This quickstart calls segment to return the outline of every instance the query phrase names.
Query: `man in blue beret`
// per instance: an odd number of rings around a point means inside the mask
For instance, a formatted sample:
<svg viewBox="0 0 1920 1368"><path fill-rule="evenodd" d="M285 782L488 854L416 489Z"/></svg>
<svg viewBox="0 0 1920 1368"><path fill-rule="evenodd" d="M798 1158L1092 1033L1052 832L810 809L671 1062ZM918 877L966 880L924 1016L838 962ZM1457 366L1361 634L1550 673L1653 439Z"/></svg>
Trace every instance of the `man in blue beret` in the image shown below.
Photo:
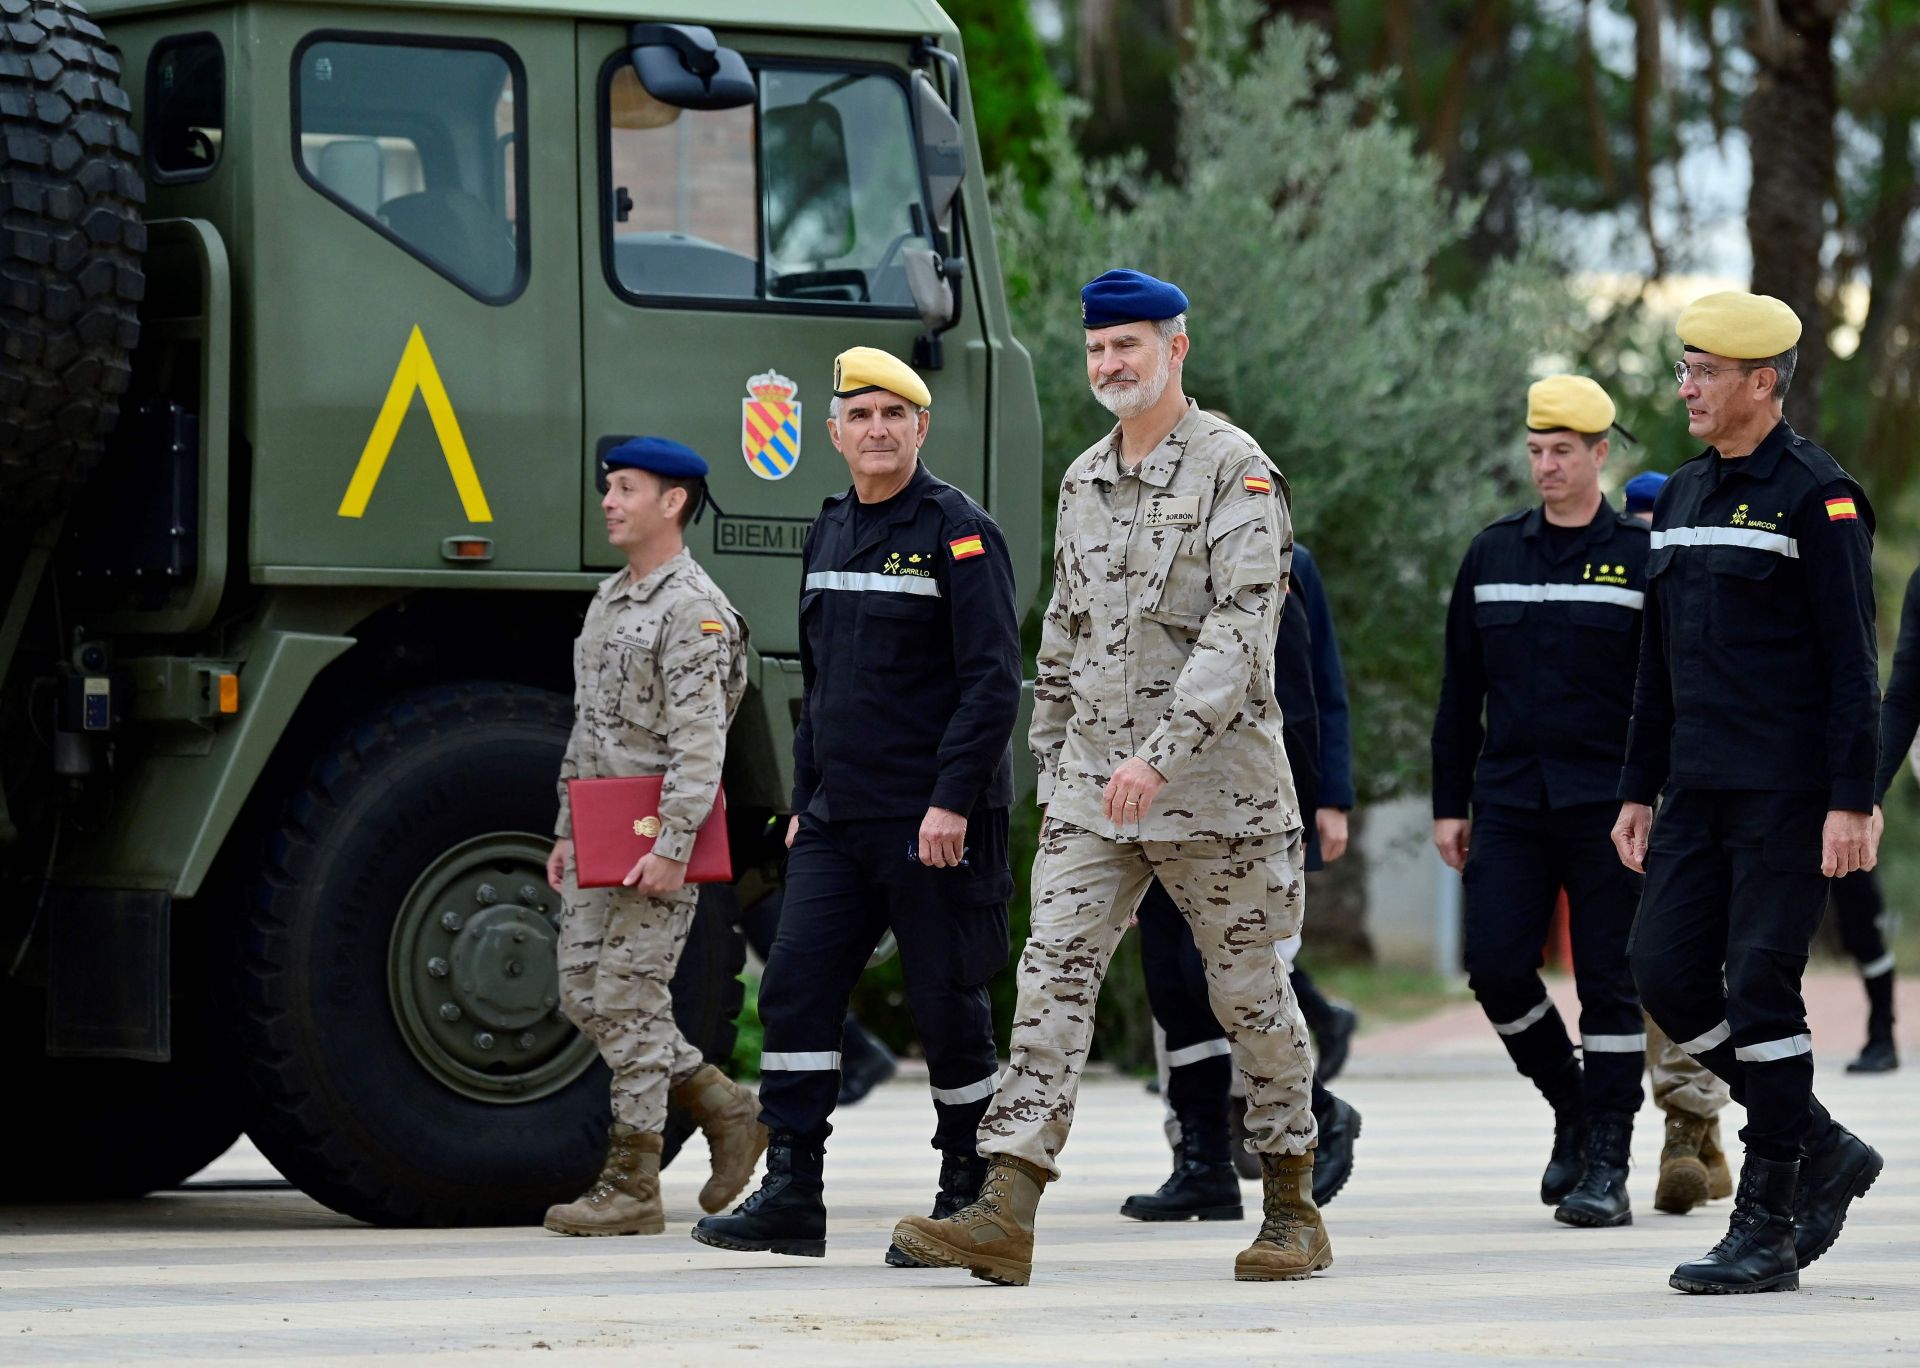
<svg viewBox="0 0 1920 1368"><path fill-rule="evenodd" d="M684 547L684 530L704 495L705 460L681 443L650 435L626 441L606 454L603 508L609 541L629 563L598 586L574 648L575 721L561 767L558 820L546 876L565 901L558 950L562 1010L596 1045L612 1073L612 1122L605 1168L581 1198L549 1209L544 1225L557 1233L579 1235L659 1234L665 1230L658 1175L669 1101L692 1114L709 1139L714 1173L699 1195L705 1211L719 1211L747 1182L766 1143L755 1094L708 1065L673 1020L670 983L696 914L697 890L684 881L695 835L714 808L724 761L726 731L746 688L746 628L741 616ZM663 775L656 843L616 888L579 888L575 875L568 779Z"/></svg>
<svg viewBox="0 0 1920 1368"><path fill-rule="evenodd" d="M1104 972L1147 886L1157 877L1186 917L1203 960L1213 1007L1247 1091L1247 1124L1262 1165L1265 1221L1233 1266L1239 1280L1299 1280L1331 1265L1331 1245L1312 1194L1316 1138L1307 1032L1276 947L1301 929L1303 831L1274 691L1274 644L1293 554L1286 482L1252 437L1192 405L1180 383L1188 348L1185 295L1173 284L1127 269L1092 280L1081 292L1089 389L1119 423L1074 462L1060 486L1052 596L1042 623L1030 738L1045 815L1032 874L1032 931L1020 962L1010 1062L979 1125L979 1150L992 1163L980 1199L946 1219L908 1217L895 1227L895 1242L915 1257L1009 1285L1030 1281L1039 1196L1059 1171Z"/></svg>
<svg viewBox="0 0 1920 1368"><path fill-rule="evenodd" d="M1654 507L1660 491L1669 479L1664 472L1647 471L1634 476L1624 486L1624 504L1627 515L1640 521L1645 525L1651 525Z"/></svg>

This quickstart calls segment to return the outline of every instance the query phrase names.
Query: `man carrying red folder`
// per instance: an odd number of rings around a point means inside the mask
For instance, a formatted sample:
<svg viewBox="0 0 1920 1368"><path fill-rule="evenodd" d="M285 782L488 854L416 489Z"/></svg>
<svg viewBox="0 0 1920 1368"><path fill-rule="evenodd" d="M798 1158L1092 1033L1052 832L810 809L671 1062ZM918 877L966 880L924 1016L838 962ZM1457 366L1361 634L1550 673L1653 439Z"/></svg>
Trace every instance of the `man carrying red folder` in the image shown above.
<svg viewBox="0 0 1920 1368"><path fill-rule="evenodd" d="M825 1253L822 1158L841 1079L843 1024L850 993L879 938L890 927L897 938L910 1007L924 1047L935 1114L933 1145L943 1155L934 1210L945 1213L975 1199L985 1170L974 1132L999 1073L986 983L1008 960L1008 812L1013 794L1009 743L1021 696L1020 642L1011 559L997 524L964 493L936 477L918 457L928 432L930 391L912 369L885 352L858 346L836 358L829 435L850 466L852 490L827 500L806 541L800 607L804 700L795 735L795 784L784 905L761 988L763 1118L772 1133L764 1184L733 1214L702 1219L692 1236L720 1248L815 1256ZM915 1262L896 1248L886 1256L896 1266Z"/></svg>
<svg viewBox="0 0 1920 1368"><path fill-rule="evenodd" d="M609 541L627 555L629 565L599 585L575 645L575 722L561 769L556 841L548 861L548 880L566 899L559 954L562 1005L570 1020L594 1041L613 1074L609 1153L601 1175L578 1200L550 1208L543 1224L554 1232L579 1235L659 1234L665 1231L658 1176L669 1099L685 1107L707 1134L714 1172L699 1197L705 1211L719 1211L748 1181L766 1141L754 1093L731 1082L682 1035L674 1020L669 986L696 913L697 890L685 881L696 834L713 809L721 778L727 728L746 688L745 625L726 597L685 549L683 531L704 495L705 460L683 444L652 436L624 442L604 457L608 491L602 501ZM653 845L616 887L580 887L574 866L569 780L661 775Z"/></svg>

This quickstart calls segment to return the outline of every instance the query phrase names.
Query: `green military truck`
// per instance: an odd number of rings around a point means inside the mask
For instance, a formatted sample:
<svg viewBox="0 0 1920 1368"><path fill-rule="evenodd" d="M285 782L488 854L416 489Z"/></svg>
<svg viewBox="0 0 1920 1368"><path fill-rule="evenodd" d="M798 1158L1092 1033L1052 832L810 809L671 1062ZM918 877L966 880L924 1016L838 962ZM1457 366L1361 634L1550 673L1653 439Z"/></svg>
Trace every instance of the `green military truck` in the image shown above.
<svg viewBox="0 0 1920 1368"><path fill-rule="evenodd" d="M712 1057L730 1052L740 994L736 907L775 881L799 688L795 606L801 541L821 499L847 482L824 431L833 354L864 342L913 358L935 393L930 463L1000 518L1029 598L1040 566L1039 415L1029 360L1011 335L954 25L931 0L633 0L378 0L343 3L0 0L0 1006L12 1043L10 1145L0 1195L41 1200L136 1194L180 1182L245 1133L294 1184L339 1211L382 1224L523 1223L590 1177L603 1149L607 1076L557 1008L554 896L542 875L571 710L570 649L590 588L614 567L598 507L597 454L631 433L669 433L710 457L713 500L689 541L752 624L751 688L733 731L725 775L740 884L709 890L675 990L682 1023Z"/></svg>

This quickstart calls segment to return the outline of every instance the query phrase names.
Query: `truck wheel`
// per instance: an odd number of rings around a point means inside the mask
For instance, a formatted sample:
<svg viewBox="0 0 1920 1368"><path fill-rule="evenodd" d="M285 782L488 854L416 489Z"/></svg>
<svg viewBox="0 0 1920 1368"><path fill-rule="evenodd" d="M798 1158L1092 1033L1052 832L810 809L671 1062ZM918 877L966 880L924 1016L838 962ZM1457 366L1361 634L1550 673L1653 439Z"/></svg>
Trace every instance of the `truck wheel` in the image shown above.
<svg viewBox="0 0 1920 1368"><path fill-rule="evenodd" d="M137 305L143 296L144 200L138 141L129 124L130 100L117 81L121 63L101 32L73 0L0 0L0 218L7 226L0 245L0 535L27 529L60 512L97 461L130 377L129 357L138 337Z"/></svg>
<svg viewBox="0 0 1920 1368"><path fill-rule="evenodd" d="M399 698L337 738L287 802L248 901L237 976L248 1097L247 1130L264 1155L294 1184L329 1207L370 1222L394 1225L536 1224L549 1204L578 1196L605 1157L609 1076L592 1046L559 1013L555 943L560 901L543 879L555 808L555 781L571 723L568 700L554 693L502 683L428 689ZM741 990L731 888L707 890L673 989L681 1027L711 1061L730 1057ZM669 1124L669 1155L691 1129L685 1116Z"/></svg>
<svg viewBox="0 0 1920 1368"><path fill-rule="evenodd" d="M231 1071L224 1065L203 1012L195 1012L193 1002L175 1002L172 1061L166 1064L128 1060L28 1057L14 1082L22 1097L30 1099L36 1122L9 1137L6 1164L0 1166L0 1201L47 1203L135 1198L182 1182L222 1155L241 1135L241 1119L233 1098ZM31 994L7 1014L19 1028L14 1038L37 1039L43 1030L44 998Z"/></svg>

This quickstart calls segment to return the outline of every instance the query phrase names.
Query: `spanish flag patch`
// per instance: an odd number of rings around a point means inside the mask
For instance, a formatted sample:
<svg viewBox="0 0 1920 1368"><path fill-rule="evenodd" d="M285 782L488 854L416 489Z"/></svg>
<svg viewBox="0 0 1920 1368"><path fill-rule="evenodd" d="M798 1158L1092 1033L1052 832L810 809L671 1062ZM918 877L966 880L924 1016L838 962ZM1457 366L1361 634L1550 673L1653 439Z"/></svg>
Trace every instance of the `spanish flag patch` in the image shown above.
<svg viewBox="0 0 1920 1368"><path fill-rule="evenodd" d="M720 620L706 619L701 621L700 628L703 634L721 634L725 632L725 626Z"/></svg>
<svg viewBox="0 0 1920 1368"><path fill-rule="evenodd" d="M1246 491L1265 494L1271 492L1272 486L1271 481L1263 476L1250 474L1243 477L1243 484Z"/></svg>
<svg viewBox="0 0 1920 1368"><path fill-rule="evenodd" d="M982 539L978 533L952 540L949 544L950 552L956 561L966 559L984 554L984 547Z"/></svg>
<svg viewBox="0 0 1920 1368"><path fill-rule="evenodd" d="M1857 520L1858 516L1855 500L1849 496L1825 500L1826 511L1830 520Z"/></svg>

